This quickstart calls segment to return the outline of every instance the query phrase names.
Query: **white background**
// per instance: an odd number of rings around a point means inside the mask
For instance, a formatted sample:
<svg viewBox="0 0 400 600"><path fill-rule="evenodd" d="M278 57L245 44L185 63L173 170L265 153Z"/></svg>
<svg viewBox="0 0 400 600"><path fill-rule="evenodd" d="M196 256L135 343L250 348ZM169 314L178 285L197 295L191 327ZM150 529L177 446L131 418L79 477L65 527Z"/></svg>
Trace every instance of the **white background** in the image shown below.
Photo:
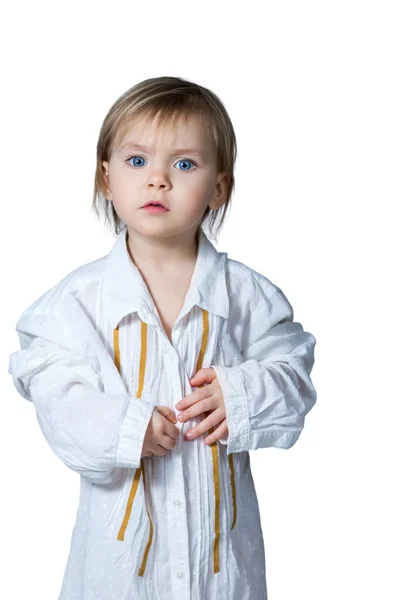
<svg viewBox="0 0 400 600"><path fill-rule="evenodd" d="M78 503L79 477L53 454L38 427L33 406L17 394L8 371L8 355L19 348L15 324L23 309L73 269L110 252L114 239L91 211L97 136L104 116L117 97L140 80L163 75L181 76L211 88L224 102L236 130L239 152L236 167L236 193L216 248L267 276L284 291L294 308L294 316L317 340L312 378L319 397L297 444L291 450L267 449L251 452L251 463L260 506L266 551L269 600L399 600L399 449L399 220L395 218L399 197L399 3L379 1L187 2L114 2L17 2L1 9L1 171L3 210L1 248L3 282L1 321L1 562L0 597L9 600L27 598L55 600L59 593Z"/></svg>

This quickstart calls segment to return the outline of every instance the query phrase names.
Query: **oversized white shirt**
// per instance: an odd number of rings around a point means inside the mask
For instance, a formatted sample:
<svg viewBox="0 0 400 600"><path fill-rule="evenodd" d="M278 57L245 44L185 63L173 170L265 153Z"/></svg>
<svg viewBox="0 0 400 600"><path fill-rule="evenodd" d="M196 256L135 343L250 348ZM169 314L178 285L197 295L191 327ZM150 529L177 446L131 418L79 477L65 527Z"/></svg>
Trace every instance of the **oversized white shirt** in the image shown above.
<svg viewBox="0 0 400 600"><path fill-rule="evenodd" d="M42 432L55 454L81 477L80 499L59 600L266 600L265 554L258 504L250 466L249 451L269 447L290 448L296 442L304 426L305 416L317 400L311 377L316 339L293 319L293 309L282 290L261 274L217 251L201 229L196 264L185 300L169 341L148 288L127 250L127 227L123 227L108 255L75 269L33 303L21 315L16 325L21 349L10 355L9 372L19 393L33 403ZM144 436L155 405L167 405L176 413L176 402L194 391L188 380L202 367L214 368L223 392L229 435L207 446L204 434L189 442L183 434L197 425L205 415L175 425L181 430L176 446L164 456L141 457Z"/></svg>

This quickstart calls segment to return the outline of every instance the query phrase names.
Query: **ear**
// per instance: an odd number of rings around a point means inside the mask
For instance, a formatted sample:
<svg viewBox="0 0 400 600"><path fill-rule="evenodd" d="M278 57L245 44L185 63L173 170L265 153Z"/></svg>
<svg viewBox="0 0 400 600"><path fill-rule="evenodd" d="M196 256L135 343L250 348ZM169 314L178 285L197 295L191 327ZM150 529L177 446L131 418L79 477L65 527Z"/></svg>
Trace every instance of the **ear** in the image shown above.
<svg viewBox="0 0 400 600"><path fill-rule="evenodd" d="M218 173L215 189L211 200L209 203L209 207L214 210L221 208L225 203L227 201L229 184L230 184L230 177L229 173L225 172Z"/></svg>
<svg viewBox="0 0 400 600"><path fill-rule="evenodd" d="M102 161L102 177L104 184L104 186L102 186L102 191L104 195L107 200L112 200L112 195L109 189L109 172L108 174L109 167L109 163L106 161Z"/></svg>

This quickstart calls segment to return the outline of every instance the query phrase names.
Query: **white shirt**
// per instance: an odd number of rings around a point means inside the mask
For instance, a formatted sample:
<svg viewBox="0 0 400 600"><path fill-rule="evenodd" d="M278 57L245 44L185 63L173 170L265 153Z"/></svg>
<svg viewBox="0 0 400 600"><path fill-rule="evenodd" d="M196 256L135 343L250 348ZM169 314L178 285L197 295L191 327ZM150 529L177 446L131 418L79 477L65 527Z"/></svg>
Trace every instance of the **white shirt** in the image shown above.
<svg viewBox="0 0 400 600"><path fill-rule="evenodd" d="M293 309L281 290L263 275L217 251L201 229L196 265L184 304L172 331L172 346L163 328L155 305L142 276L128 254L125 226L109 254L72 271L23 312L16 327L22 349L10 355L9 372L19 393L33 403L42 432L55 454L81 477L80 499L59 600L266 600L265 555L258 503L250 466L249 451L269 447L290 448L296 442L304 426L305 416L316 402L316 393L310 378L316 339L293 319ZM229 435L209 446L204 443L207 433L189 442L182 435L201 421L205 415L175 425L182 431L176 446L164 456L141 457L144 436L155 404L168 405L178 415L175 403L195 390L188 381L201 367L214 368L223 392Z"/></svg>

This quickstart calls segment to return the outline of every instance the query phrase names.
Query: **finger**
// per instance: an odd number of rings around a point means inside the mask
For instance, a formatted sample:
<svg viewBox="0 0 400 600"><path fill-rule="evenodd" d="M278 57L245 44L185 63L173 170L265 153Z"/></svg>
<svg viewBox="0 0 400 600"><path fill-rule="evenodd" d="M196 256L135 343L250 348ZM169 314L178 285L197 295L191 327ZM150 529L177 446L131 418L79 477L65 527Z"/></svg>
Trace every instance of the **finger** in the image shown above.
<svg viewBox="0 0 400 600"><path fill-rule="evenodd" d="M154 455L159 456L164 456L167 454L168 450L160 445L156 445L153 449Z"/></svg>
<svg viewBox="0 0 400 600"><path fill-rule="evenodd" d="M223 422L204 440L205 444L209 445L225 436L228 432L228 430L227 419L225 418Z"/></svg>
<svg viewBox="0 0 400 600"><path fill-rule="evenodd" d="M211 428L217 425L225 418L223 412L219 409L215 409L211 414L192 429L187 431L185 435L185 438L192 440L204 433L208 433Z"/></svg>
<svg viewBox="0 0 400 600"><path fill-rule="evenodd" d="M182 422L182 423L199 415L208 411L212 411L217 408L218 404L216 396L209 396L204 399L200 401L186 409L178 415L178 421Z"/></svg>
<svg viewBox="0 0 400 600"><path fill-rule="evenodd" d="M167 435L163 435L160 442L160 445L164 448L168 450L172 450L176 445L176 440L172 438Z"/></svg>
<svg viewBox="0 0 400 600"><path fill-rule="evenodd" d="M158 411L158 412L168 419L171 423L176 423L176 417L174 412L170 407L162 405L158 405L155 407Z"/></svg>
<svg viewBox="0 0 400 600"><path fill-rule="evenodd" d="M167 417L168 420L173 424L174 424L178 421L177 420L175 413L171 410L170 414Z"/></svg>
<svg viewBox="0 0 400 600"><path fill-rule="evenodd" d="M164 433L165 434L172 438L172 439L177 440L180 434L180 429L174 425L169 422L165 424Z"/></svg>
<svg viewBox="0 0 400 600"><path fill-rule="evenodd" d="M196 386L203 382L207 383L211 383L216 377L215 369L211 368L203 368L195 374L190 380L191 384L194 381Z"/></svg>
<svg viewBox="0 0 400 600"><path fill-rule="evenodd" d="M185 409L190 406L194 404L207 397L212 395L212 392L209 387L205 388L201 388L181 399L175 406L179 410Z"/></svg>

